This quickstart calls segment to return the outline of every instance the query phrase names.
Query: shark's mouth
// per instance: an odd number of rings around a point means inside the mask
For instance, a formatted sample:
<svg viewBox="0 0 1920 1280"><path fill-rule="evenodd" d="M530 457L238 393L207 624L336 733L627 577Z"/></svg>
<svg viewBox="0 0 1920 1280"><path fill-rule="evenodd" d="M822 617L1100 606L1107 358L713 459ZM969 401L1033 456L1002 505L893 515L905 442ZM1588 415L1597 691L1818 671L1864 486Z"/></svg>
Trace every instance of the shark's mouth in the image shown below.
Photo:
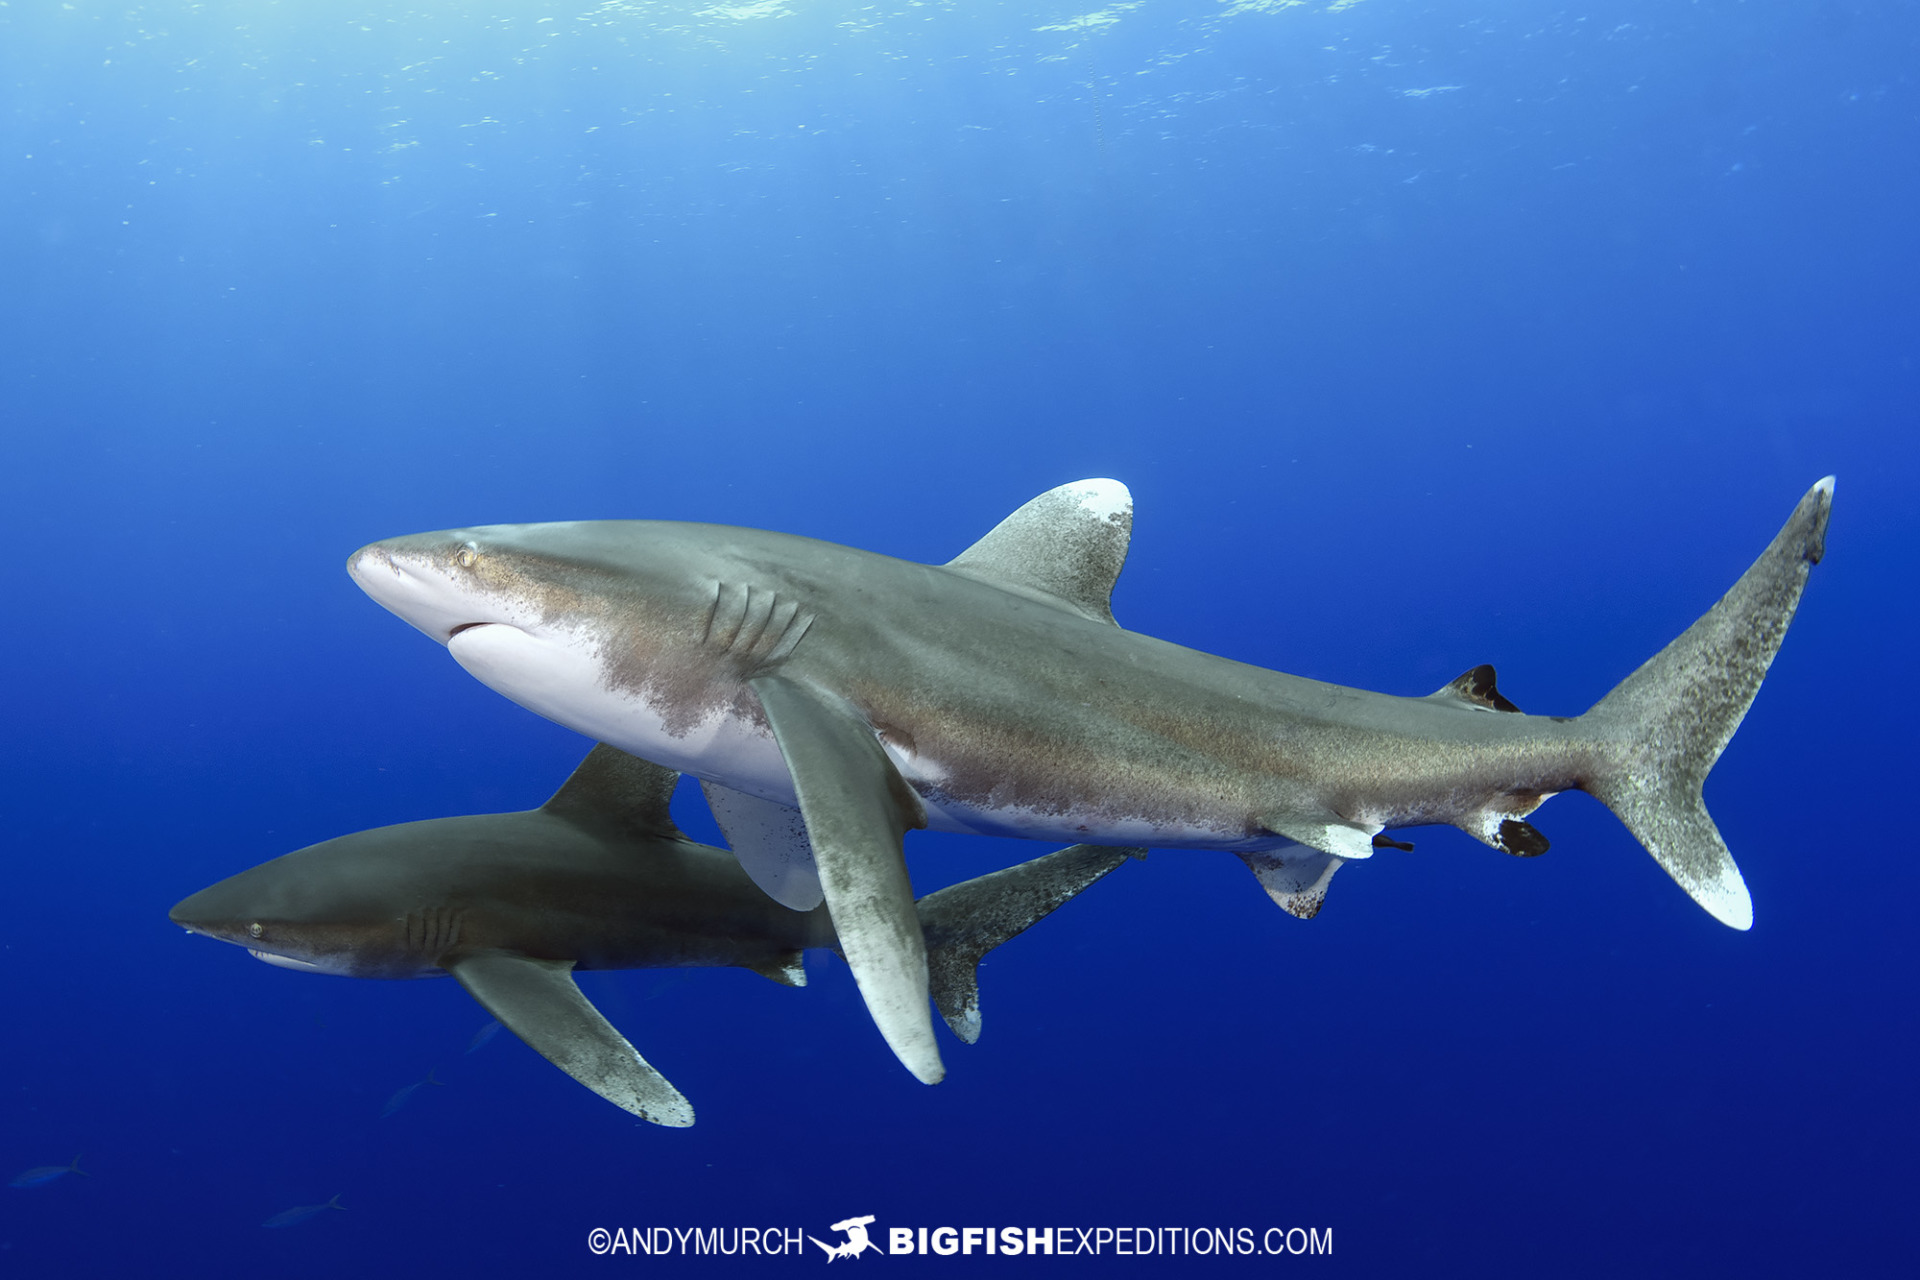
<svg viewBox="0 0 1920 1280"><path fill-rule="evenodd" d="M328 972L321 966L310 962L251 948L247 948L249 954L259 960L272 965L298 971L311 972Z"/></svg>

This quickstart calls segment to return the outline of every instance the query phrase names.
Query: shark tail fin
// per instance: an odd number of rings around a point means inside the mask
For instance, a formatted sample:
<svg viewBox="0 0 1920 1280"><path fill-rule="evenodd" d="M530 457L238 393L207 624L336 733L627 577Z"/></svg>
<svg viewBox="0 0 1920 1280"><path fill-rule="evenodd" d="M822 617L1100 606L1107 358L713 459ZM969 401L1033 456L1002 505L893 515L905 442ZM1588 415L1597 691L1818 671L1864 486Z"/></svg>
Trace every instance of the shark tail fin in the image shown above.
<svg viewBox="0 0 1920 1280"><path fill-rule="evenodd" d="M952 1031L967 1044L976 1043L980 1030L977 964L988 952L1024 931L1132 857L1143 858L1146 850L1080 844L937 891L919 900L918 911L927 943L931 996Z"/></svg>
<svg viewBox="0 0 1920 1280"><path fill-rule="evenodd" d="M1598 702L1581 721L1617 748L1616 763L1586 780L1584 788L1609 807L1669 874L1701 906L1727 926L1750 929L1753 909L1747 886L1702 801L1703 782L1744 717L1791 623L1811 567L1822 558L1835 480L1828 476L1811 488L1772 543L1713 608Z"/></svg>

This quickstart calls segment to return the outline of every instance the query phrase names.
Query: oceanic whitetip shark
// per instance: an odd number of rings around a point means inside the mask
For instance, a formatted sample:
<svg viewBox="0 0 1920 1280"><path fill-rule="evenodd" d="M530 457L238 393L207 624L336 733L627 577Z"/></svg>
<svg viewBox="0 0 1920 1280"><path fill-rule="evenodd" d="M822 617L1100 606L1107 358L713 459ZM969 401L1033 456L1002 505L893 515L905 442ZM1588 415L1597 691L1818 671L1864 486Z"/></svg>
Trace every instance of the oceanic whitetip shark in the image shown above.
<svg viewBox="0 0 1920 1280"><path fill-rule="evenodd" d="M1717 605L1581 716L1524 715L1481 665L1428 697L1391 696L1268 671L1121 630L1108 603L1130 543L1132 499L1117 481L1085 480L1041 494L945 566L924 565L787 534L702 524L638 521L497 525L390 538L354 553L348 572L375 600L442 644L480 681L551 720L700 778L741 863L772 895L797 908L825 899L871 1014L905 1066L930 1083L942 1074L927 1008L925 955L900 842L915 827L1033 838L1235 850L1284 908L1310 915L1342 862L1368 856L1385 828L1449 823L1510 854L1538 855L1548 843L1524 818L1553 793L1582 789L1606 804L1700 906L1735 929L1751 926L1749 891L1702 802L1701 784L1753 700L1823 548L1834 482L1828 477L1808 491L1771 545Z"/></svg>
<svg viewBox="0 0 1920 1280"><path fill-rule="evenodd" d="M668 814L676 773L599 744L547 804L532 811L435 819L358 832L290 853L213 885L175 905L169 918L192 931L244 946L259 959L291 969L375 978L414 978L450 973L505 1026L589 1089L644 1119L670 1127L693 1124L692 1106L586 999L570 975L574 969L738 965L788 985L804 985L803 951L838 944L826 910L796 911L774 902L745 875L731 853L687 840ZM1080 845L935 892L916 903L916 926L930 946L933 998L955 1034L972 1044L980 1028L976 964L985 953L1018 934L1139 851Z"/></svg>

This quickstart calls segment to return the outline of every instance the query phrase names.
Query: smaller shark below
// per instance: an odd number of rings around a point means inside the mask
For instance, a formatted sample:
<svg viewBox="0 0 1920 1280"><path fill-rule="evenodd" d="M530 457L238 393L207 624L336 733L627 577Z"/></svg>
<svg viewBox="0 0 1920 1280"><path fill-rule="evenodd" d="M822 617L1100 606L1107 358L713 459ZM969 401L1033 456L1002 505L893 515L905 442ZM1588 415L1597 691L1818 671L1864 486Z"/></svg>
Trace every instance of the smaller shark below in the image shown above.
<svg viewBox="0 0 1920 1280"><path fill-rule="evenodd" d="M601 743L543 807L523 812L443 818L362 831L298 850L222 881L176 904L169 918L191 931L246 947L257 959L289 969L373 978L452 976L505 1026L589 1089L644 1120L677 1128L693 1124L693 1107L585 998L571 976L572 970L737 965L789 986L805 985L804 950L839 945L825 906L802 912L777 904L746 875L731 852L688 841L668 814L677 774ZM954 1033L970 1044L979 1036L977 964L986 953L1037 922L1141 850L1078 845L926 895L915 906L928 946L932 998Z"/></svg>

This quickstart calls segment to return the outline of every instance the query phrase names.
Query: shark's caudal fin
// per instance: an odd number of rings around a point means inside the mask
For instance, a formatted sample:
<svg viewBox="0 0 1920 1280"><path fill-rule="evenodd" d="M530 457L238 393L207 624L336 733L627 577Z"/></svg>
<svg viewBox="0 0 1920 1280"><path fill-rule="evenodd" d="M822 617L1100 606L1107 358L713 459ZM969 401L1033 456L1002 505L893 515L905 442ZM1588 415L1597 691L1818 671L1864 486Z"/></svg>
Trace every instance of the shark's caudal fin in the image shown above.
<svg viewBox="0 0 1920 1280"><path fill-rule="evenodd" d="M1703 803L1702 783L1745 715L1790 624L1812 565L1821 560L1835 480L1827 476L1805 495L1777 538L1711 610L1596 704L1582 721L1618 747L1618 765L1586 781L1584 788L1608 806L1681 887L1718 920L1743 931L1752 924L1751 898L1742 877Z"/></svg>
<svg viewBox="0 0 1920 1280"><path fill-rule="evenodd" d="M928 963L933 1001L955 1034L966 1043L976 1042L980 1029L977 967L983 955L1032 926L1131 857L1145 857L1145 849L1111 848L1081 844L940 890L919 900L917 907L928 949Z"/></svg>

